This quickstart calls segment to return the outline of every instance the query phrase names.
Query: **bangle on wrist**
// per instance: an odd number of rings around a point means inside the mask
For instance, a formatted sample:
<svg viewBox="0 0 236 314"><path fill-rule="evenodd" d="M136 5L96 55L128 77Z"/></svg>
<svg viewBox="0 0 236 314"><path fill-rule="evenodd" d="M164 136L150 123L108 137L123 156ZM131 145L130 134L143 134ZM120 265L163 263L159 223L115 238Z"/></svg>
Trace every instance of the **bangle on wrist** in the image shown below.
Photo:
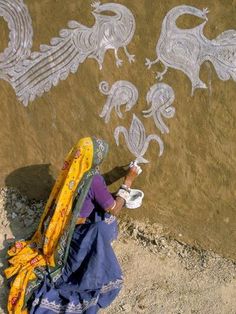
<svg viewBox="0 0 236 314"><path fill-rule="evenodd" d="M121 189L123 189L129 193L130 193L131 190L130 187L129 188L126 184L122 184L121 187Z"/></svg>
<svg viewBox="0 0 236 314"><path fill-rule="evenodd" d="M118 196L124 199L125 203L128 201L129 197L130 193L129 195L129 191L128 193L127 191L123 189L119 189L116 195L117 196Z"/></svg>

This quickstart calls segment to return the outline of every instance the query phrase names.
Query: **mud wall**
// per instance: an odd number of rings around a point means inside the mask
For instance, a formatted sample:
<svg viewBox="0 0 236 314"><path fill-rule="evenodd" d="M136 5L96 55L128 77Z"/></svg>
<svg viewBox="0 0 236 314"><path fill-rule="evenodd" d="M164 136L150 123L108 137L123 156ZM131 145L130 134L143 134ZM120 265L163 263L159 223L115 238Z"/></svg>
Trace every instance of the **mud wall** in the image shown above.
<svg viewBox="0 0 236 314"><path fill-rule="evenodd" d="M145 199L141 209L125 212L133 217L163 224L167 231L184 241L200 245L231 258L236 258L235 246L236 234L235 204L236 190L236 140L236 108L235 104L236 92L236 83L231 79L227 81L220 80L211 62L203 63L200 72L200 77L207 85L209 89L197 89L191 97L191 83L188 77L181 71L169 68L162 81L172 87L175 93L174 105L176 112L174 117L164 121L170 130L169 134L161 134L151 119L142 118L142 110L147 109L146 95L151 86L156 83L156 72L164 70L162 65L155 65L149 70L144 66L145 58L156 59L155 49L161 30L162 21L170 9L181 4L191 5L201 9L207 6L210 11L204 30L205 37L212 39L228 29L236 29L236 2L218 0L200 1L178 0L160 1L142 0L138 1L120 0L119 3L128 7L136 18L136 28L134 36L128 46L129 52L136 55L136 63L129 63L123 49L118 49L119 57L123 60L123 66L117 68L113 50L106 51L102 71L95 59L87 59L81 64L75 74L71 74L48 92L37 98L26 107L18 100L12 86L4 80L0 80L0 143L0 173L1 185L16 186L31 197L39 198L46 197L68 149L81 137L93 135L106 139L110 145L110 153L101 170L105 173L118 166L125 165L134 158L127 148L124 138L120 137L121 146L117 147L113 135L114 130L119 124L129 128L134 112L145 125L147 135L157 133L164 142L164 154L158 158L159 148L157 143L151 141L145 157L151 162L143 167L143 174L137 180L135 186L145 191ZM32 51L39 51L39 44L49 44L51 38L57 36L60 30L66 27L68 20L75 20L89 27L94 25L95 20L91 12L90 1L74 0L41 1L31 0L24 0L31 15L34 35ZM136 86L139 92L138 102L132 110L125 113L122 121L113 110L109 123L105 124L99 115L107 98L99 92L98 85L104 79L111 85L118 80L128 80ZM187 14L178 20L178 26L185 28L193 28L203 21ZM5 21L0 18L0 51L4 50L8 43L9 30ZM110 187L114 190L119 182Z"/></svg>

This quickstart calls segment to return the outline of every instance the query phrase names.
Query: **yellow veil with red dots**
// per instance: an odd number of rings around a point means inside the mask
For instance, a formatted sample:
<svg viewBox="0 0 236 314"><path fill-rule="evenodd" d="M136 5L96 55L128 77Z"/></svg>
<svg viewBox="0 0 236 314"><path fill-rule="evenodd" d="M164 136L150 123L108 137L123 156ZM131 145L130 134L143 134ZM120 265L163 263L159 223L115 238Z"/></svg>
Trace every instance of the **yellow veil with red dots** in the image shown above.
<svg viewBox="0 0 236 314"><path fill-rule="evenodd" d="M11 284L8 301L8 313L13 314L24 314L29 313L25 307L33 291L40 285L45 274L49 274L52 281L60 276L61 270L66 261L69 246L79 213L92 181L93 175L97 172L96 166L100 164L107 152L108 145L102 140L95 138L88 137L82 139L73 147L64 161L64 165L57 179L47 202L38 227L32 239L25 241L18 241L8 252L10 266L4 271L7 278L15 277Z"/></svg>

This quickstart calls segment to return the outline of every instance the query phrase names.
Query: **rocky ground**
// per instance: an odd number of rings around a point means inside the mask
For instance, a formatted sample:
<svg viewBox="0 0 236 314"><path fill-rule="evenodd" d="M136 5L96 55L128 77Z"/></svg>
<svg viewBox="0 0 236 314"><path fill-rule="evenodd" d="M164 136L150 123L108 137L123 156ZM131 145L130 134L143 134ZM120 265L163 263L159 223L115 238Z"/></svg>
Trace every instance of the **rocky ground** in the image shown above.
<svg viewBox="0 0 236 314"><path fill-rule="evenodd" d="M113 245L123 270L125 283L120 295L110 307L100 313L109 314L121 313L170 314L206 314L236 314L236 262L228 260L212 252L205 251L200 248L190 246L172 239L163 233L162 227L157 224L152 225L148 223L133 221L126 217L122 217L120 224L120 235L118 241ZM6 265L6 250L15 238L24 238L30 236L37 225L44 203L42 202L30 201L13 189L3 187L0 191L0 264L1 269L0 278L1 289L0 294L0 313L6 313L6 302L8 290L7 284L2 275L2 271Z"/></svg>

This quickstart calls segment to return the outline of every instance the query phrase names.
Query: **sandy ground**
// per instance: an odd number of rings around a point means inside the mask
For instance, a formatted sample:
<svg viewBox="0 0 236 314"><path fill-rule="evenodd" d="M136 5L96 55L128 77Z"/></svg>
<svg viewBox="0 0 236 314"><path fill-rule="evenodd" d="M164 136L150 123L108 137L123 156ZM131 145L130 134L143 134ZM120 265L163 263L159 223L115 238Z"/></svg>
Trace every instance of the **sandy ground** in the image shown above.
<svg viewBox="0 0 236 314"><path fill-rule="evenodd" d="M158 237L157 243L153 243L150 237L143 238L143 231L133 236L124 232L120 237L119 241L115 244L114 248L116 252L124 273L124 287L116 301L107 310L102 312L107 314L124 313L167 314L194 314L198 313L205 314L236 314L236 264L225 259L211 252L202 251L163 237ZM146 225L142 224L141 230Z"/></svg>
<svg viewBox="0 0 236 314"><path fill-rule="evenodd" d="M236 263L226 259L212 252L205 251L200 248L190 246L170 238L163 232L162 227L157 224L152 225L146 222L133 221L126 217L122 217L120 221L120 232L119 239L114 244L114 248L124 273L124 286L118 297L110 307L100 313L106 314L129 313L162 314L236 314ZM42 203L30 201L13 189L1 189L0 198L0 223L1 227L0 238L0 259L1 267L0 282L1 286L0 297L0 313L6 313L6 302L8 290L6 281L2 275L2 271L6 265L6 251L11 242L13 237L22 238L30 234L37 224ZM31 220L30 215L38 208L38 214L35 219Z"/></svg>

